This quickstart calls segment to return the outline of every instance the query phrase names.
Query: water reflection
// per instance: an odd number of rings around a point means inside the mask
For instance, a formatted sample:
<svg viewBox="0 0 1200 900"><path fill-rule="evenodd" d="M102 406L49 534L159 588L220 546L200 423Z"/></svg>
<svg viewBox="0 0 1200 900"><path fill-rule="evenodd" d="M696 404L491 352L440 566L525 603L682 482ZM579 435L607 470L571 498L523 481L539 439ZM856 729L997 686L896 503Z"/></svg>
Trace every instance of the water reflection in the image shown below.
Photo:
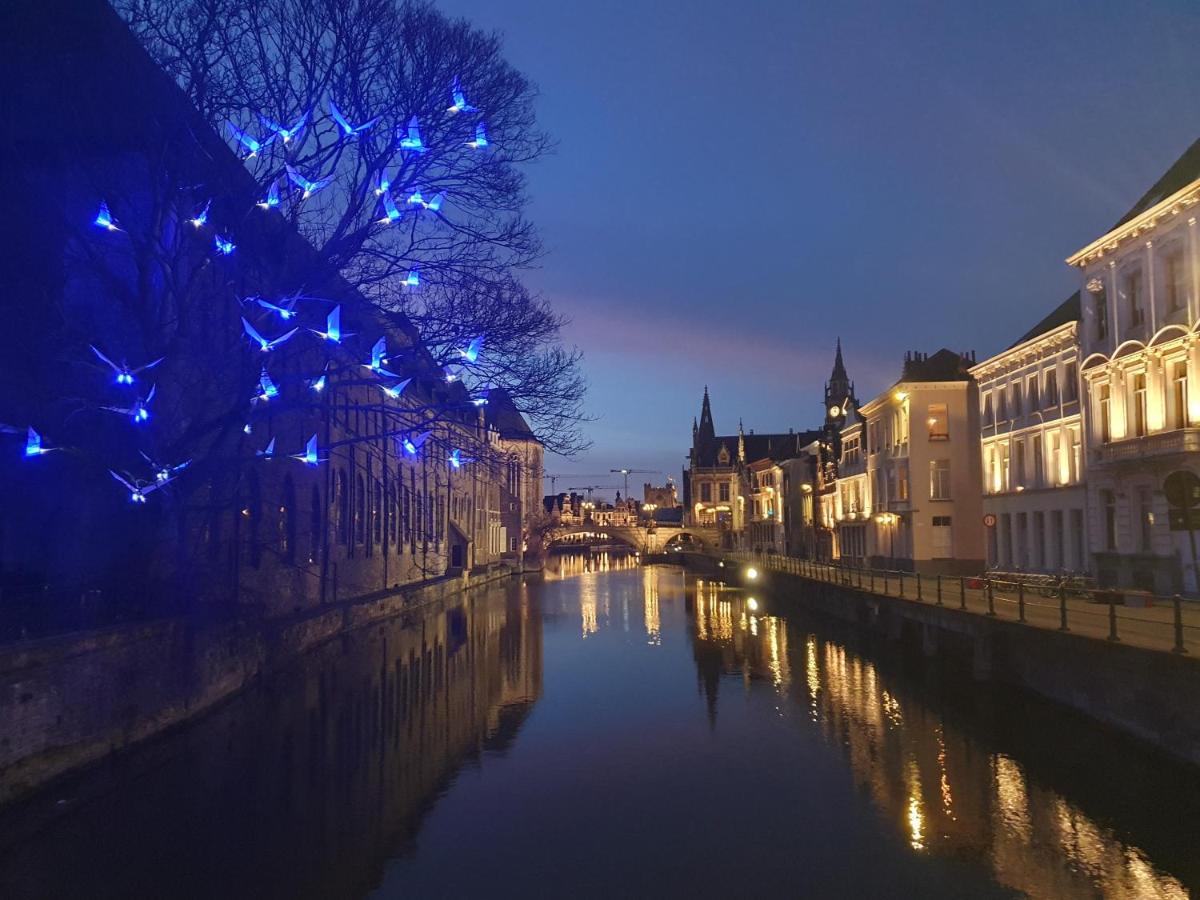
<svg viewBox="0 0 1200 900"><path fill-rule="evenodd" d="M488 756L506 753L542 690L541 615L532 607L528 587L514 584L506 591L361 630L323 647L283 679L238 699L185 732L143 749L107 775L93 773L57 790L41 805L10 813L0 831L0 896L9 897L231 897L358 897L377 881L385 861L413 840L425 811L464 764L486 765Z"/></svg>
<svg viewBox="0 0 1200 900"><path fill-rule="evenodd" d="M985 860L999 883L1033 897L1189 897L1183 880L1198 881L1194 838L1178 837L1160 822L1146 836L1162 845L1160 856L1170 860L1173 874L1115 826L1087 812L1083 805L1128 805L1123 812L1157 802L1153 795L1142 795L1135 786L1149 777L1183 822L1195 822L1197 790L1193 776L1182 798L1170 798L1171 785L1145 771L1147 762L1113 759L1119 769L1071 785L1082 792L1069 796L1036 779L1013 756L992 747L986 729L941 707L924 685L899 671L885 671L843 642L810 632L775 615L751 614L749 596L697 578L689 596L694 659L707 696L710 721L715 721L723 676L738 676L746 690L764 682L793 701L782 709L818 727L826 744L842 748L855 779L914 853ZM789 632L805 677L793 685L789 677ZM1032 736L1032 740L1054 739L1054 732ZM1071 762L1053 764L1071 773Z"/></svg>

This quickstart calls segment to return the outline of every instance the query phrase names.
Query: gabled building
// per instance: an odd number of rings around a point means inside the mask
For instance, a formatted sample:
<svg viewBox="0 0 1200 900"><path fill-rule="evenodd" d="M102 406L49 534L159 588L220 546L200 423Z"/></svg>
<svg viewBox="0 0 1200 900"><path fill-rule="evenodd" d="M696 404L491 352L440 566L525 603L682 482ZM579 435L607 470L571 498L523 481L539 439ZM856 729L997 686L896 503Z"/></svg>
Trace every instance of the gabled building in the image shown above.
<svg viewBox="0 0 1200 900"><path fill-rule="evenodd" d="M982 462L984 478L983 510L996 523L987 529L988 566L1005 571L1061 572L1090 570L1090 557L1087 551L1086 495L1084 458L1086 444L1079 390L1079 338L1080 294L1076 292L1010 347L971 368L980 389Z"/></svg>
<svg viewBox="0 0 1200 900"><path fill-rule="evenodd" d="M539 512L544 465L544 448L507 391L503 389L493 389L488 393L485 413L486 423L497 432L496 447L500 471L499 486L499 524L501 531L498 540L503 556L523 557L532 525Z"/></svg>
<svg viewBox="0 0 1200 900"><path fill-rule="evenodd" d="M1088 454L1089 543L1097 576L1102 584L1137 587L1163 593L1200 591L1184 516L1172 510L1162 486L1171 472L1200 472L1200 392L1193 388L1200 373L1200 233L1200 144L1197 140L1119 222L1066 260L1080 272L1082 315L1079 331Z"/></svg>

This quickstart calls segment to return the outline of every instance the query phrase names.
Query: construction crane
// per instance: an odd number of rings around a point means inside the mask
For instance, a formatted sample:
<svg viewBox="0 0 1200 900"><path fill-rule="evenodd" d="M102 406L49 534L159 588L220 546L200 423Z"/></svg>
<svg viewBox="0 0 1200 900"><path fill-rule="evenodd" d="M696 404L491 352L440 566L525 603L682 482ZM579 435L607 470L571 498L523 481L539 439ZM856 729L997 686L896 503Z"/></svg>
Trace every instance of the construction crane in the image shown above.
<svg viewBox="0 0 1200 900"><path fill-rule="evenodd" d="M556 495L555 487L557 479L562 478L593 479L608 478L610 473L593 473L585 474L570 473L566 474L544 474L542 478L550 480L550 495Z"/></svg>
<svg viewBox="0 0 1200 900"><path fill-rule="evenodd" d="M611 469L609 474L620 474L624 476L624 497L628 501L628 478L630 474L662 474L661 471L653 470L640 470L628 468L622 468L618 469Z"/></svg>
<svg viewBox="0 0 1200 900"><path fill-rule="evenodd" d="M568 491L587 491L587 499L590 503L592 496L592 491L598 489L602 490L611 487L607 485L589 485L585 486L567 487Z"/></svg>

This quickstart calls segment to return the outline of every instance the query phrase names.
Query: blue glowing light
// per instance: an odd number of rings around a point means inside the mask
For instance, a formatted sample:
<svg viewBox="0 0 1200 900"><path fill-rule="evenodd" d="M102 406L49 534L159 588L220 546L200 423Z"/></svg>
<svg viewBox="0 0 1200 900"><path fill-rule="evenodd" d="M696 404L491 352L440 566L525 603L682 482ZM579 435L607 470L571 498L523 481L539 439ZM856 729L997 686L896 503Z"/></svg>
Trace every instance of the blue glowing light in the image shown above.
<svg viewBox="0 0 1200 900"><path fill-rule="evenodd" d="M302 199L306 199L329 184L333 181L331 176L315 181L310 181L289 164L287 164L286 169L289 179L301 189L302 193Z"/></svg>
<svg viewBox="0 0 1200 900"><path fill-rule="evenodd" d="M466 102L465 95L461 88L458 76L454 76L451 92L452 98L452 105L447 109L447 113L454 114L461 112L475 111L475 107L471 106Z"/></svg>
<svg viewBox="0 0 1200 900"><path fill-rule="evenodd" d="M377 185L374 191L376 196L380 196L386 194L390 189L391 184L386 165L380 172L378 178Z"/></svg>
<svg viewBox="0 0 1200 900"><path fill-rule="evenodd" d="M269 352L289 340L299 329L293 328L282 335L273 340L268 340L262 336L246 318L242 317L241 319L245 333L253 342L257 344L262 352ZM262 303L265 301L258 301Z"/></svg>
<svg viewBox="0 0 1200 900"><path fill-rule="evenodd" d="M282 300L278 305L259 297L254 298L255 302L263 308L275 313L282 319L286 321L294 318L297 314L295 311L295 306L299 298L298 295ZM282 338L276 340L275 344L281 343L287 338ZM270 347L264 347L264 349L270 349Z"/></svg>
<svg viewBox="0 0 1200 900"><path fill-rule="evenodd" d="M409 195L406 201L407 205L416 205L425 206L425 201L419 188L417 188Z"/></svg>
<svg viewBox="0 0 1200 900"><path fill-rule="evenodd" d="M344 336L350 336L342 334L340 320L341 308L339 304L327 315L327 323L325 332L310 329L317 335L333 343L340 343Z"/></svg>
<svg viewBox="0 0 1200 900"><path fill-rule="evenodd" d="M278 207L280 200L279 190L277 182L273 180L269 186L265 197L256 204L261 208L266 209L270 209Z"/></svg>
<svg viewBox="0 0 1200 900"><path fill-rule="evenodd" d="M304 452L300 454L294 454L292 458L297 459L310 466L317 466L321 460L318 456L317 439L315 432L309 439L306 444Z"/></svg>
<svg viewBox="0 0 1200 900"><path fill-rule="evenodd" d="M155 479L159 486L165 485L177 475L190 466L192 460L190 459L173 466L160 464L143 452L139 451L141 455L154 471Z"/></svg>
<svg viewBox="0 0 1200 900"><path fill-rule="evenodd" d="M329 110L330 114L346 137L356 137L361 133L369 129L378 122L381 116L377 116L357 126L351 125L337 107L332 98L329 101Z"/></svg>
<svg viewBox="0 0 1200 900"><path fill-rule="evenodd" d="M275 454L275 445L276 441L275 437L272 437L264 449L256 451L256 456L260 458L273 458Z"/></svg>
<svg viewBox="0 0 1200 900"><path fill-rule="evenodd" d="M211 206L211 199L205 203L205 204L193 217L188 220L194 227L199 228L203 226L207 223L209 210Z"/></svg>
<svg viewBox="0 0 1200 900"><path fill-rule="evenodd" d="M149 420L150 414L148 407L156 392L156 384L152 386L146 397L137 399L131 407L106 406L101 409L127 416L137 425Z"/></svg>
<svg viewBox="0 0 1200 900"><path fill-rule="evenodd" d="M242 429L244 434L249 435L253 432L253 428L251 423L246 423Z"/></svg>
<svg viewBox="0 0 1200 900"><path fill-rule="evenodd" d="M379 387L387 397L394 400L400 397L411 382L411 379L405 379L391 386L380 384Z"/></svg>
<svg viewBox="0 0 1200 900"><path fill-rule="evenodd" d="M294 125L289 128L260 113L259 118L265 127L274 132L285 144L290 142L293 138L297 137L305 125L309 116L309 112L305 111Z"/></svg>
<svg viewBox="0 0 1200 900"><path fill-rule="evenodd" d="M95 225L111 231L118 230L118 226L105 201L101 201L99 210L94 220Z"/></svg>
<svg viewBox="0 0 1200 900"><path fill-rule="evenodd" d="M116 383L122 385L133 385L137 373L151 369L163 361L166 357L161 357L140 367L132 368L125 364L118 365L109 358L93 345L89 345L94 354L114 372Z"/></svg>
<svg viewBox="0 0 1200 900"><path fill-rule="evenodd" d="M414 457L418 454L420 449L432 433L429 430L417 435L404 438L401 443L404 453L410 457Z"/></svg>
<svg viewBox="0 0 1200 900"><path fill-rule="evenodd" d="M472 339L467 348L458 350L460 354L467 362L474 363L477 361L483 345L483 336Z"/></svg>
<svg viewBox="0 0 1200 900"><path fill-rule="evenodd" d="M30 426L27 431L27 439L24 452L25 457L33 457L45 454L56 448L48 448L43 446L41 435Z"/></svg>
<svg viewBox="0 0 1200 900"><path fill-rule="evenodd" d="M427 211L438 212L442 204L444 197L444 192L439 192L428 202L423 205Z"/></svg>
<svg viewBox="0 0 1200 900"><path fill-rule="evenodd" d="M144 504L146 501L146 494L154 489L157 485L145 486L131 481L114 470L109 470L112 477L130 492L130 502Z"/></svg>
<svg viewBox="0 0 1200 900"><path fill-rule="evenodd" d="M457 448L452 450L448 458L450 466L454 469L460 469L465 463L470 461L461 457L461 451Z"/></svg>
<svg viewBox="0 0 1200 900"><path fill-rule="evenodd" d="M384 210L384 217L379 221L383 223L392 224L402 216L390 194L384 193L382 197L382 203Z"/></svg>
<svg viewBox="0 0 1200 900"><path fill-rule="evenodd" d="M413 289L420 287L420 277L418 267L415 266L411 269L410 269L401 284L406 287Z"/></svg>
<svg viewBox="0 0 1200 900"><path fill-rule="evenodd" d="M274 135L264 140L259 140L247 134L231 121L227 120L227 126L231 134L242 146L246 152L244 158L250 158L256 156L259 152L267 147L274 139Z"/></svg>
<svg viewBox="0 0 1200 900"><path fill-rule="evenodd" d="M263 401L267 401L279 395L279 390L264 367L261 371L259 383L260 387L260 392L257 397Z"/></svg>
<svg viewBox="0 0 1200 900"><path fill-rule="evenodd" d="M486 135L486 131L484 123L480 122L476 126L474 140L466 142L466 146L475 149L480 149L488 146L488 140Z"/></svg>
<svg viewBox="0 0 1200 900"><path fill-rule="evenodd" d="M421 136L418 118L415 114L409 121L406 136L400 140L399 145L401 149L417 152L424 152L425 148Z"/></svg>
<svg viewBox="0 0 1200 900"><path fill-rule="evenodd" d="M222 236L218 235L214 237L214 245L217 252L223 255L230 255L235 250L236 246L228 236Z"/></svg>
<svg viewBox="0 0 1200 900"><path fill-rule="evenodd" d="M487 405L488 401L486 397L482 397L478 398L472 398L471 403L477 407L481 407Z"/></svg>
<svg viewBox="0 0 1200 900"><path fill-rule="evenodd" d="M371 348L371 359L367 366L374 371L379 371L386 362L386 337L380 337Z"/></svg>

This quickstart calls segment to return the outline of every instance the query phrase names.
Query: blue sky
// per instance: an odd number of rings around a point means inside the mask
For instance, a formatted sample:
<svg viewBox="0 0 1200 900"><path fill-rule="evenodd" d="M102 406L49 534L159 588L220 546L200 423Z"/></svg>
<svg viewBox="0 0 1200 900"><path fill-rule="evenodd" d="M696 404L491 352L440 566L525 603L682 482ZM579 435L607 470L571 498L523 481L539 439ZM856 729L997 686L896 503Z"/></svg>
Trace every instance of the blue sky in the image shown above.
<svg viewBox="0 0 1200 900"><path fill-rule="evenodd" d="M806 428L820 422L822 388L840 335L848 368L864 401L896 378L905 349L975 349L981 359L1008 344L1077 287L1062 259L1107 229L1200 133L1200 4L1183 2L942 4L775 2L588 2L584 0L437 0L441 9L503 33L508 58L540 86L539 121L559 141L556 154L529 169L532 210L550 252L528 279L574 320L565 337L586 352L593 451L576 461L547 460L547 471L593 473L623 466L679 474L704 384L709 386L718 430Z"/></svg>

